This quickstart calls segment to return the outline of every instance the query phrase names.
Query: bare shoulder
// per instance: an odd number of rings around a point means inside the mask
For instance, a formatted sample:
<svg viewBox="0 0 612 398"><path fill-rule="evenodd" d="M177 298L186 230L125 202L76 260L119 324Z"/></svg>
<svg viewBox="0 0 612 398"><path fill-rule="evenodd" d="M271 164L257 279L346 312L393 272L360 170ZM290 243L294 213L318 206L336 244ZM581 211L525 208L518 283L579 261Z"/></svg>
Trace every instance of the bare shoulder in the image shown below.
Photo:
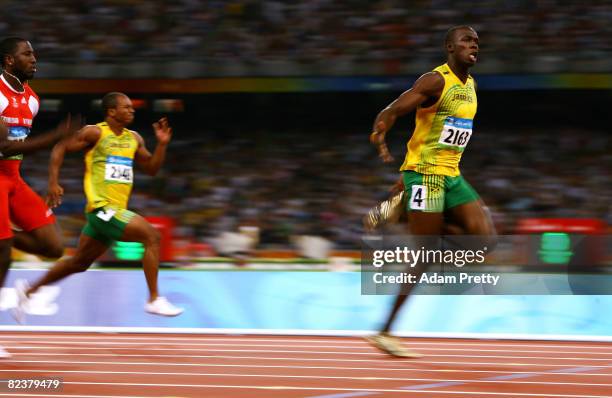
<svg viewBox="0 0 612 398"><path fill-rule="evenodd" d="M82 127L80 131L79 132L79 136L83 139L89 142L93 142L97 141L100 137L102 131L100 127L96 125L87 125L83 127Z"/></svg>
<svg viewBox="0 0 612 398"><path fill-rule="evenodd" d="M444 78L440 72L436 71L432 71L424 74L420 76L417 80L414 85L415 89L419 89L424 92L431 94L441 91L444 87L445 82Z"/></svg>
<svg viewBox="0 0 612 398"><path fill-rule="evenodd" d="M89 134L93 134L97 133L100 134L102 130L101 129L98 125L86 125L81 128L81 132Z"/></svg>

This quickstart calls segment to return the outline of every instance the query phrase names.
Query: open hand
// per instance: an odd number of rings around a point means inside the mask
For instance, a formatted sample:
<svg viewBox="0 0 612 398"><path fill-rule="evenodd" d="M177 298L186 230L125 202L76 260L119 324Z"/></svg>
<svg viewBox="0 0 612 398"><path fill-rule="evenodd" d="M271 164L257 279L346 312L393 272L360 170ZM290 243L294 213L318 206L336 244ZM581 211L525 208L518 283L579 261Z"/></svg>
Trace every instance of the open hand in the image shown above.
<svg viewBox="0 0 612 398"><path fill-rule="evenodd" d="M169 125L168 121L166 117L163 117L158 121L152 124L157 139L160 144L168 144L172 137L172 129Z"/></svg>

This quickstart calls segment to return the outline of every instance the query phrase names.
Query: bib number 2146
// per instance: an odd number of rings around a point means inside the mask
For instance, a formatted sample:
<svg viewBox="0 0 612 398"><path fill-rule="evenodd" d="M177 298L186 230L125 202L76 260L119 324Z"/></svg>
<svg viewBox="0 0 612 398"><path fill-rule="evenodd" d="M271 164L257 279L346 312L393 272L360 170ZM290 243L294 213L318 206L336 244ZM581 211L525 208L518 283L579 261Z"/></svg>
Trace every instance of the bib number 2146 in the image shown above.
<svg viewBox="0 0 612 398"><path fill-rule="evenodd" d="M132 183L133 181L132 159L124 157L116 156L108 156L106 161L105 172L105 180L110 182L121 183Z"/></svg>

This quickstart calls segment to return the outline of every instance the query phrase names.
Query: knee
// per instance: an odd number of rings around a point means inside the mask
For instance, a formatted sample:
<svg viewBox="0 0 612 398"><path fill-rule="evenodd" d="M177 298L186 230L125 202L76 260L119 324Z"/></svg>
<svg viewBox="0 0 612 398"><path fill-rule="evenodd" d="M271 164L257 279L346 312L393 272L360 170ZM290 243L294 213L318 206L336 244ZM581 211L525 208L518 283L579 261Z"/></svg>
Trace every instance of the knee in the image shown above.
<svg viewBox="0 0 612 398"><path fill-rule="evenodd" d="M486 221L484 220L474 220L467 223L465 227L467 234L472 235L487 236L491 235L491 231Z"/></svg>
<svg viewBox="0 0 612 398"><path fill-rule="evenodd" d="M145 245L154 246L159 246L161 241L161 236L160 232L156 229L152 227L147 231L147 235L146 240L144 243Z"/></svg>
<svg viewBox="0 0 612 398"><path fill-rule="evenodd" d="M485 214L481 217L472 217L465 220L462 226L464 234L472 235L476 235L486 237L492 237L496 236L495 228L492 221L485 208Z"/></svg>
<svg viewBox="0 0 612 398"><path fill-rule="evenodd" d="M64 248L63 245L59 244L49 244L44 247L42 254L43 256L48 258L57 259L63 256L64 252Z"/></svg>
<svg viewBox="0 0 612 398"><path fill-rule="evenodd" d="M0 255L0 274L3 272L8 271L11 265L12 261L10 251L7 253L1 252ZM1 287L3 285L1 284L0 284ZM0 282L2 282L1 279Z"/></svg>
<svg viewBox="0 0 612 398"><path fill-rule="evenodd" d="M497 245L498 241L498 236L493 223L486 220L483 224L478 227L478 232L475 233L482 237L483 243L488 249L489 252L495 249Z"/></svg>
<svg viewBox="0 0 612 398"><path fill-rule="evenodd" d="M12 250L12 241L8 241L10 242L6 244L4 240L0 245L0 261L5 262L5 258L7 260L6 262L10 263Z"/></svg>

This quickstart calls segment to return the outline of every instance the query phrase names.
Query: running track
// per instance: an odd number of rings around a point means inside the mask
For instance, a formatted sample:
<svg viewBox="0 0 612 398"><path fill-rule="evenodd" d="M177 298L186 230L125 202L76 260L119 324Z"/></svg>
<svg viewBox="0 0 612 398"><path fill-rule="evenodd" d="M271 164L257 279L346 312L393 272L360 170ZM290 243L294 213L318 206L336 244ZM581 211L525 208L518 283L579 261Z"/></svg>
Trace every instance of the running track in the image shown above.
<svg viewBox="0 0 612 398"><path fill-rule="evenodd" d="M378 353L360 338L339 337L216 335L64 333L4 333L0 334L0 344L13 354L13 358L0 360L0 379L62 377L64 384L61 392L30 391L24 392L7 391L5 381L0 384L0 396L21 397L108 397L341 398L362 397L459 398L548 397L579 398L612 397L612 343L600 343L490 340L422 339L404 339L406 345L426 355L423 359L413 360L394 359Z"/></svg>

